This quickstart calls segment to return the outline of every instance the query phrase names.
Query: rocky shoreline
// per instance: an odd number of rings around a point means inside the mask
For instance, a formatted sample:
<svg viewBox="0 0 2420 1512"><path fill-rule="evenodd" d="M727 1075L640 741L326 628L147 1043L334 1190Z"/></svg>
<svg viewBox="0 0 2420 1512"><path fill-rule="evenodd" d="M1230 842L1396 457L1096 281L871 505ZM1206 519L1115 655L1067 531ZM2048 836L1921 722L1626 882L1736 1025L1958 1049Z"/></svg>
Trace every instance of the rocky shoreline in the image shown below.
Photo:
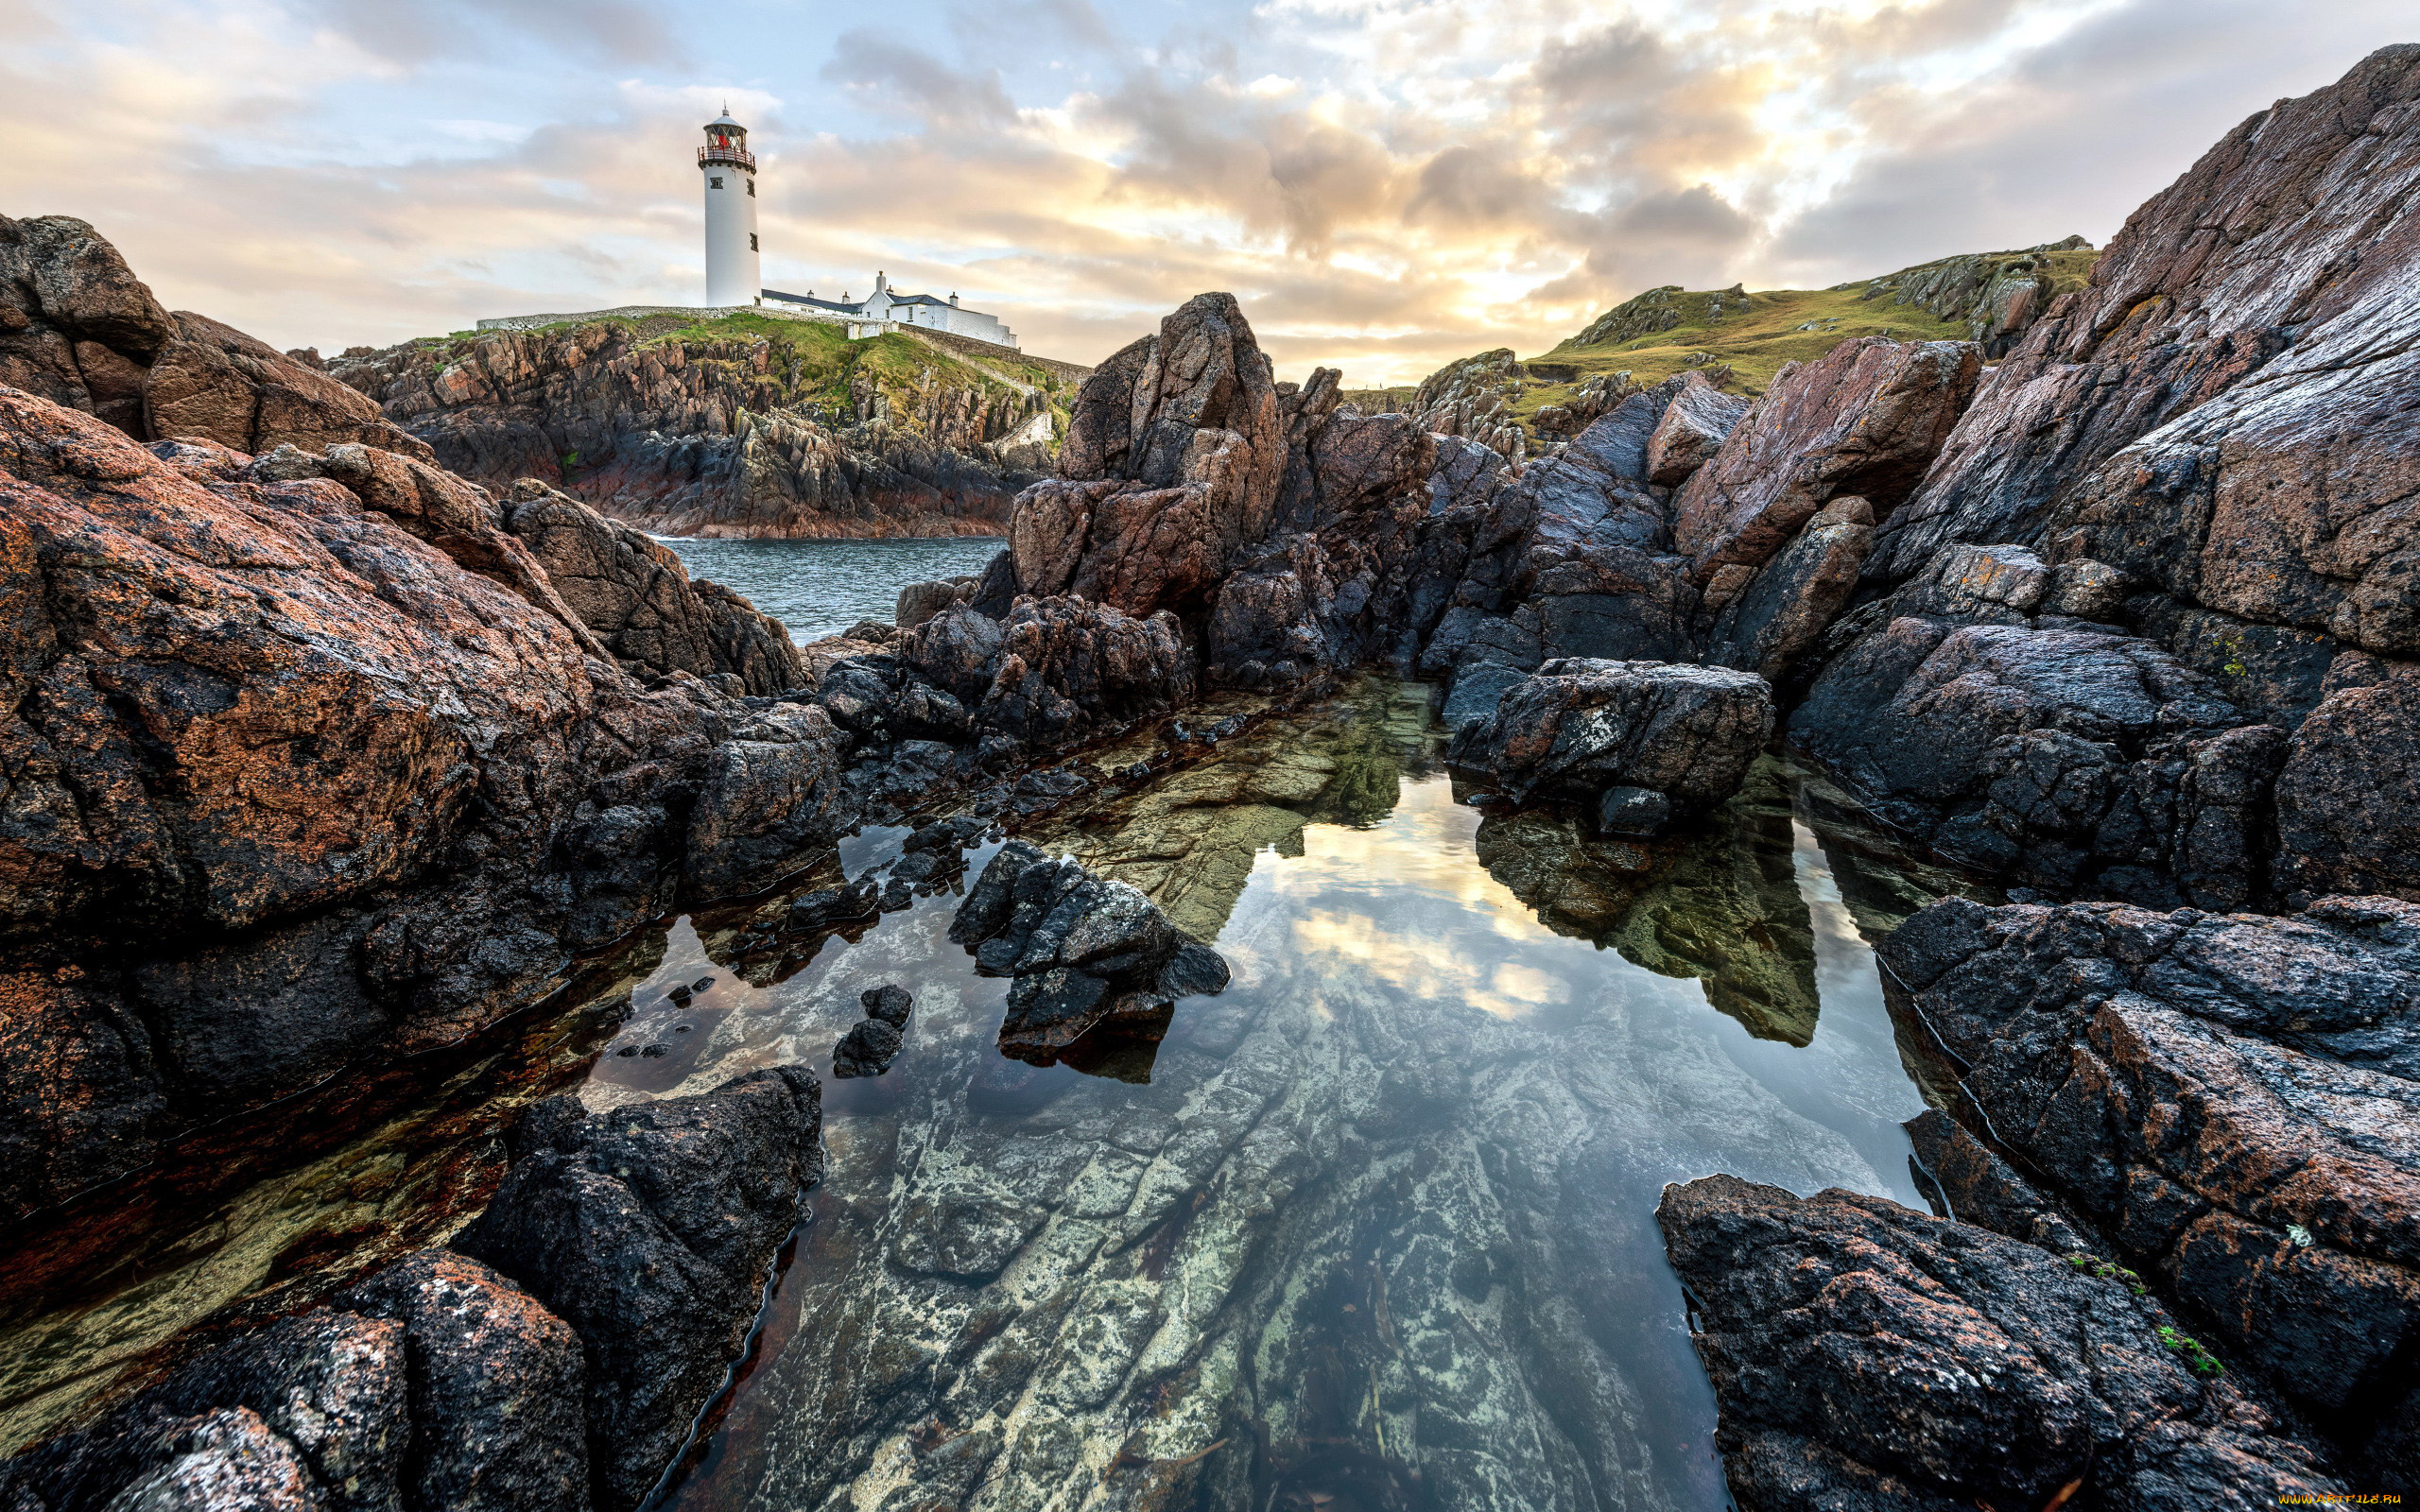
<svg viewBox="0 0 2420 1512"><path fill-rule="evenodd" d="M2245 123L2131 220L2080 288L1975 342L1858 339L1780 373L1752 404L1718 403L1695 371L1620 397L1564 441L1516 453L1343 404L1333 370L1281 384L1232 296L1201 295L1083 379L1049 475L1016 494L1004 552L978 579L910 587L892 624L801 649L760 613L542 477L483 486L318 369L157 301L88 226L0 220L0 576L8 579L2 1199L21 1221L140 1167L189 1132L347 1073L459 1040L555 986L572 959L676 908L749 896L820 864L856 828L953 809L881 890L810 893L739 954L912 903L992 820L1046 811L1095 782L1060 764L1077 747L1154 728L1177 753L1216 745L1184 720L1204 697L1308 696L1372 663L1432 679L1469 792L1497 826L1556 825L1599 848L1654 846L1739 813L1770 739L1817 765L1897 846L2009 890L2000 905L1945 897L1879 941L1902 1047L1938 1105L1910 1133L1936 1212L1714 1176L1668 1189L1659 1219L1718 1400L1730 1490L1743 1508L2272 1505L2280 1495L2400 1487L2420 1476L2420 826L2411 395L2420 391L2420 47L2397 47ZM543 1102L511 1136L512 1170L462 1235L202 1358L0 1469L16 1506L636 1506L729 1368L821 1157L815 1080L791 1067L694 1096L594 1114ZM962 946L1014 983L1003 1050L1046 1060L1214 987L1184 907L1027 850L1003 850L970 890ZM1126 1506L1170 1506L1243 1470L1144 1446ZM1544 864L1542 842L1508 865L1541 909L1579 906L1581 869ZM1788 988L1709 972L1710 994L1756 988L1775 1038L1790 1039ZM1204 1370L1215 1329L1197 1317L1167 1367ZM936 1277L999 1268L927 1246ZM1049 1388L1095 1403L1127 1387L1070 1379ZM1210 1186L1157 1194L1213 1211ZM934 1388L980 1397L979 1369Z"/></svg>

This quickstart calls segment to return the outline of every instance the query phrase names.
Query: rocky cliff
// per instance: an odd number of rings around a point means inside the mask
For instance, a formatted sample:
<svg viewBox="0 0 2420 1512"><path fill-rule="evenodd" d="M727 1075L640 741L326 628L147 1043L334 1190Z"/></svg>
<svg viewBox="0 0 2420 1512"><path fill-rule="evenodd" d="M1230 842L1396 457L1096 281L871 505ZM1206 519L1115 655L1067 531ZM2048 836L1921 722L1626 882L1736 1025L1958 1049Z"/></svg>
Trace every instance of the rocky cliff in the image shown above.
<svg viewBox="0 0 2420 1512"><path fill-rule="evenodd" d="M746 314L696 322L678 314L425 339L381 351L354 350L330 364L333 374L376 401L389 420L424 440L450 470L497 487L533 476L614 517L658 535L784 537L985 534L1003 530L1009 498L1049 468L1075 369L964 341L949 347L903 332L852 343L837 325Z"/></svg>

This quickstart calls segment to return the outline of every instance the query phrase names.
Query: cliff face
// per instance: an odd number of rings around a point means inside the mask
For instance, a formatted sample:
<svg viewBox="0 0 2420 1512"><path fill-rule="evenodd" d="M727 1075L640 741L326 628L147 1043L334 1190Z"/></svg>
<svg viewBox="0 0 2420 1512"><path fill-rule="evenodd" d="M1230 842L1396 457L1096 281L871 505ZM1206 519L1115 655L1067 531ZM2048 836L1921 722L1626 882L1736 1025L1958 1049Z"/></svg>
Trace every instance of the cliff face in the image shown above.
<svg viewBox="0 0 2420 1512"><path fill-rule="evenodd" d="M1003 530L1010 498L1049 467L1069 385L1063 366L947 349L900 332L853 343L835 326L744 314L694 325L674 315L436 338L336 358L330 370L379 403L388 418L426 441L449 469L499 487L531 476L653 534L781 537L985 534Z"/></svg>

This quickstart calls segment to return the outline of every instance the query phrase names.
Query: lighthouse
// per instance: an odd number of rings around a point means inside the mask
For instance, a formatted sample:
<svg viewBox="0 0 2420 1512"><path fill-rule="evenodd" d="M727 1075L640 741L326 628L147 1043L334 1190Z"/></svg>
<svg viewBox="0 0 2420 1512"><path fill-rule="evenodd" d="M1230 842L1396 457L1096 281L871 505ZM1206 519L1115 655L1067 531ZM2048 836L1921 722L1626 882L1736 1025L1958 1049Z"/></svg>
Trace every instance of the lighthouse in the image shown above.
<svg viewBox="0 0 2420 1512"><path fill-rule="evenodd" d="M704 189L706 305L713 308L759 303L760 284L754 158L746 146L747 129L731 117L727 106L722 114L703 127L708 144L697 151Z"/></svg>

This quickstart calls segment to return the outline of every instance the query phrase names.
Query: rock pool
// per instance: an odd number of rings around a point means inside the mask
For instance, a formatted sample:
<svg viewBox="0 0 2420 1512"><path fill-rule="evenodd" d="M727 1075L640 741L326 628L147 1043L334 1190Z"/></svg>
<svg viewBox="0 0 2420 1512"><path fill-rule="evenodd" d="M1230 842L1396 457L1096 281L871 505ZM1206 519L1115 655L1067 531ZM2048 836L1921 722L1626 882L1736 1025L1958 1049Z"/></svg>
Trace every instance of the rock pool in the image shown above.
<svg viewBox="0 0 2420 1512"><path fill-rule="evenodd" d="M1479 1508L1720 1507L1711 1401L1651 1215L1664 1183L1722 1169L1807 1193L1834 1184L1915 1201L1900 1123L1924 1106L1898 1056L1872 959L1833 869L1847 867L1869 930L1889 926L1891 898L1925 887L1884 870L1846 828L1829 846L1792 812L1821 808L1773 764L1700 835L1643 846L1588 842L1572 821L1536 813L1484 819L1436 764L1425 690L1371 681L1326 704L1279 716L1139 788L1106 782L1020 832L1143 888L1235 967L1223 995L1182 1001L1163 1039L1110 1040L1045 1069L1002 1058L994 1043L1005 989L944 937L959 894L947 885L852 937L750 954L782 900L685 919L582 1092L591 1105L706 1089L754 1065L828 1058L868 988L896 981L917 995L904 1052L886 1076L825 1082L830 1168L735 1392L659 1503L681 1509L1162 1507ZM898 853L895 831L852 843L852 876ZM1149 742L1076 764L1099 773L1147 752ZM711 975L713 984L683 1004L666 991Z"/></svg>

